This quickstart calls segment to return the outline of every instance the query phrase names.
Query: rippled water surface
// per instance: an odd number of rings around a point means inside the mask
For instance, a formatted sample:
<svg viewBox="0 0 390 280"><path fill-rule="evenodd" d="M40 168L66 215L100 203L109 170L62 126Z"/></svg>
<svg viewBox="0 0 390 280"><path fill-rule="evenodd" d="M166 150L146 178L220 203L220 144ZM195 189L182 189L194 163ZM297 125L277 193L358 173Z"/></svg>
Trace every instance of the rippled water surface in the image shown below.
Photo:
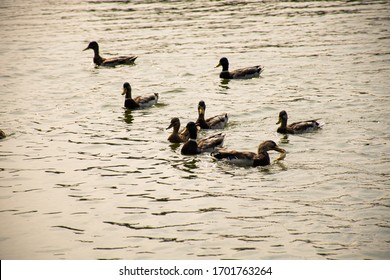
<svg viewBox="0 0 390 280"><path fill-rule="evenodd" d="M0 143L0 259L390 259L389 133L390 125L390 5L388 1L144 1L36 1L6 0L0 2L0 89L0 127L8 135ZM183 124L196 119L199 99L207 103L206 117L225 112L230 113L230 123L225 129L225 147L254 151L262 140L273 140L288 152L285 161L266 167L252 168L238 167L214 160L210 155L181 156L179 146L167 142L170 131L166 130L172 117L179 116ZM291 121L319 118L326 124L321 131L286 138L276 133L278 114L282 110L288 111ZM224 82L219 79L219 69L214 68L221 56L229 57L231 68L262 64L266 69L260 78ZM103 56L137 55L136 65L111 68L95 68L92 63L92 51L82 51L92 39L98 41ZM126 111L123 107L122 84L127 81L132 85L134 95L160 92L160 104L146 110ZM200 139L213 132L200 132Z"/></svg>

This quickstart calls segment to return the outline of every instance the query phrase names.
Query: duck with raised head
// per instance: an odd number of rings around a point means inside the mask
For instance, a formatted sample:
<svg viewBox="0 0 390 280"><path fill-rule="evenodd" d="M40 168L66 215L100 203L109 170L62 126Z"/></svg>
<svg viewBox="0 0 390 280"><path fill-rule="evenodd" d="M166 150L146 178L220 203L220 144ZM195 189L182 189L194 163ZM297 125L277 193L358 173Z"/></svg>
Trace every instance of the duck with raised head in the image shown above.
<svg viewBox="0 0 390 280"><path fill-rule="evenodd" d="M155 104L158 102L159 94L157 93L142 96L138 96L134 98L132 98L132 90L130 84L126 81L123 85L123 90L122 95L125 95L125 99L124 106L128 109L141 109L153 106Z"/></svg>
<svg viewBox="0 0 390 280"><path fill-rule="evenodd" d="M216 67L222 66L222 71L220 74L220 78L225 79L249 79L255 77L259 77L260 75L264 70L264 66L259 65L255 66L247 67L230 71L229 70L229 62L227 58L226 57L222 57L219 61L219 63Z"/></svg>
<svg viewBox="0 0 390 280"><path fill-rule="evenodd" d="M175 117L171 119L170 125L166 128L167 130L171 128L173 128L173 132L171 134L168 138L168 141L172 143L182 143L187 141L189 137L189 135L187 132L186 136L183 131L179 132L180 128L180 119L176 117Z"/></svg>
<svg viewBox="0 0 390 280"><path fill-rule="evenodd" d="M196 122L196 125L200 127L202 129L220 129L224 128L228 121L228 115L229 114L225 113L211 117L207 119L205 119L205 114L206 106L205 101L201 100L198 105L198 118Z"/></svg>
<svg viewBox="0 0 390 280"><path fill-rule="evenodd" d="M216 134L203 139L197 142L197 125L193 122L189 122L186 126L186 130L189 134L189 138L187 142L183 146L181 150L181 154L186 155L194 155L199 154L205 152L212 152L217 147L222 145L224 140L225 135L221 133Z"/></svg>
<svg viewBox="0 0 390 280"><path fill-rule="evenodd" d="M261 166L265 166L270 164L270 157L267 151L274 150L280 153L280 156L275 160L283 160L286 155L286 151L278 146L275 142L271 140L266 140L268 141L263 142L259 145L257 153L252 152L244 151L229 150L224 148L219 148L214 152L211 155L217 159L221 160L223 159L228 161L234 164L241 165L245 165L254 167Z"/></svg>
<svg viewBox="0 0 390 280"><path fill-rule="evenodd" d="M83 51L90 49L94 50L94 56L93 61L97 66L101 66L114 67L118 65L128 65L133 64L137 57L138 56L121 56L109 58L104 58L100 56L99 51L99 46L97 42L93 41L89 43L89 45Z"/></svg>
<svg viewBox="0 0 390 280"><path fill-rule="evenodd" d="M322 125L318 122L318 119L296 122L293 123L288 125L287 123L288 117L287 112L283 110L279 114L279 119L277 123L275 124L280 124L280 125L277 130L278 133L287 134L298 134L302 133L309 132L319 129Z"/></svg>

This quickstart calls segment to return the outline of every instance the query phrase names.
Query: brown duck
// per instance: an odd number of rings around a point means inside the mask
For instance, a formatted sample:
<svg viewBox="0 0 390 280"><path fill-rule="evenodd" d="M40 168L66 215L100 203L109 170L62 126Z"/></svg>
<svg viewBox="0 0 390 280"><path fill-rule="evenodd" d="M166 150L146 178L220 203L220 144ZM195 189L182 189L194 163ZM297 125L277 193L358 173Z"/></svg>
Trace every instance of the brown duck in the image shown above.
<svg viewBox="0 0 390 280"><path fill-rule="evenodd" d="M202 129L220 129L224 128L228 121L228 117L227 113L225 113L211 117L207 119L205 119L205 114L206 106L205 101L201 100L198 105L198 118L196 122L196 125L200 127Z"/></svg>
<svg viewBox="0 0 390 280"><path fill-rule="evenodd" d="M132 98L132 90L130 84L127 82L123 84L123 90L122 95L125 95L125 99L124 106L128 109L141 109L153 106L155 104L158 102L159 94L157 93L142 96L138 96L134 98Z"/></svg>
<svg viewBox="0 0 390 280"><path fill-rule="evenodd" d="M179 132L180 128L180 119L176 117L175 117L171 119L170 125L166 128L167 130L171 128L173 128L173 132L171 134L168 138L168 141L172 143L182 143L187 141L189 137L189 136L188 132L185 136L184 131Z"/></svg>
<svg viewBox="0 0 390 280"><path fill-rule="evenodd" d="M262 72L264 71L264 67L260 65L249 67L229 71L229 62L227 58L226 57L222 57L219 62L219 63L216 67L222 66L222 71L220 74L220 78L227 79L249 79L255 77L259 77Z"/></svg>
<svg viewBox="0 0 390 280"><path fill-rule="evenodd" d="M322 125L318 123L318 119L309 120L305 121L295 122L291 124L287 125L288 116L286 111L282 110L279 114L279 121L275 124L280 124L279 128L277 130L278 133L287 134L298 134L302 133L309 132L319 129Z"/></svg>
<svg viewBox="0 0 390 280"><path fill-rule="evenodd" d="M128 64L126 65L133 64L137 57L138 56L120 56L116 57L108 58L107 59L100 56L99 51L99 46L97 42L93 41L89 43L89 45L83 51L90 49L94 50L94 56L93 61L97 66L101 66L114 67L118 65L121 65Z"/></svg>
<svg viewBox="0 0 390 280"><path fill-rule="evenodd" d="M210 136L201 140L197 142L197 125L193 122L189 122L186 126L186 130L189 134L189 138L183 146L181 150L181 154L186 155L194 155L199 154L205 152L212 152L217 147L222 145L224 140L225 136L221 133Z"/></svg>
<svg viewBox="0 0 390 280"><path fill-rule="evenodd" d="M218 148L217 151L210 154L217 159L223 159L235 164L240 165L246 165L255 167L260 166L265 166L270 164L270 157L267 151L274 150L280 153L280 156L275 160L283 160L286 155L286 151L278 146L274 141L269 140L264 142L259 145L257 153L250 152L246 151L242 151L230 150L223 148Z"/></svg>

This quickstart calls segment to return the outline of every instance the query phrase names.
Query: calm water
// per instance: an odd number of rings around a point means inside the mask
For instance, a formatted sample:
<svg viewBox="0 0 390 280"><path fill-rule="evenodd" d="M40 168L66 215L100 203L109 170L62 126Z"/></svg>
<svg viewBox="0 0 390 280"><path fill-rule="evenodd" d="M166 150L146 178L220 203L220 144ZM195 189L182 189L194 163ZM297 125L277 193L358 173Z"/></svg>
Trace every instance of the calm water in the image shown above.
<svg viewBox="0 0 390 280"><path fill-rule="evenodd" d="M0 73L0 126L8 135L0 144L0 259L348 259L390 259L390 134L390 5L388 1L182 1L35 1L7 0L0 2L0 58L2 63ZM288 152L284 162L264 168L245 168L214 161L208 154L190 157L181 156L179 147L166 142L170 132L165 129L173 116L181 117L182 124L197 118L197 102L202 99L207 103L206 117L228 111L231 121L225 131L225 147L255 151L263 140L274 140ZM276 133L278 112L287 110L291 121L318 118L327 125L319 132L285 138ZM263 64L266 68L261 78L223 82L218 77L220 69L214 68L221 56L228 56L232 68ZM95 68L92 63L92 51L81 52L92 39L98 41L103 56L139 55L135 65L111 69ZM130 112L123 109L122 84L127 81L132 85L134 95L160 92L160 103L151 109ZM208 136L210 132L202 132L200 137Z"/></svg>

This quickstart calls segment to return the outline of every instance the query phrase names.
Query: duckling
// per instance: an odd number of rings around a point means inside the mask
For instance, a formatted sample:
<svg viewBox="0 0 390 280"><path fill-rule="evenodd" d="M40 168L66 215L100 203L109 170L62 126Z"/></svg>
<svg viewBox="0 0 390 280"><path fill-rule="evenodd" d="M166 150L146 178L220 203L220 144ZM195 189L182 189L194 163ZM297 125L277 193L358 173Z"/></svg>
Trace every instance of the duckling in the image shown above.
<svg viewBox="0 0 390 280"><path fill-rule="evenodd" d="M133 99L131 95L131 87L129 83L125 82L123 85L123 91L122 95L125 95L125 99L124 106L128 109L141 109L145 108L150 107L158 102L159 94L157 93L142 96L138 96Z"/></svg>
<svg viewBox="0 0 390 280"><path fill-rule="evenodd" d="M198 105L198 118L196 122L196 125L203 129L220 129L224 128L228 121L228 115L229 114L225 113L206 119L205 121L205 116L204 118L206 106L204 101L202 100L201 100Z"/></svg>
<svg viewBox="0 0 390 280"><path fill-rule="evenodd" d="M181 154L186 155L194 155L199 154L205 152L212 152L217 146L221 146L223 143L225 135L221 134L221 133L210 136L201 140L197 142L196 140L197 136L197 128L195 123L193 122L189 122L186 127L186 131L188 131L189 135L189 139L183 146L181 150Z"/></svg>
<svg viewBox="0 0 390 280"><path fill-rule="evenodd" d="M168 137L168 141L172 143L180 143L185 142L188 140L189 136L189 134L185 135L184 134L183 132L179 132L180 126L180 122L179 118L175 117L173 119L172 117L170 124L166 129L169 129L173 127L173 131L171 135Z"/></svg>
<svg viewBox="0 0 390 280"><path fill-rule="evenodd" d="M94 56L93 61L97 66L101 66L114 67L118 65L125 64L133 64L137 57L138 56L124 56L114 57L106 59L100 56L99 53L99 46L97 42L93 41L89 43L89 45L83 51L90 49L94 50Z"/></svg>
<svg viewBox="0 0 390 280"><path fill-rule="evenodd" d="M230 71L229 70L229 62L227 58L226 57L222 57L219 62L219 63L216 67L222 66L222 71L220 74L220 78L225 79L247 79L255 77L259 77L259 76L264 70L264 66L259 65L255 66L238 69Z"/></svg>
<svg viewBox="0 0 390 280"><path fill-rule="evenodd" d="M317 119L304 121L297 122L287 125L288 116L286 111L282 110L279 114L279 121L275 124L280 124L279 128L277 130L278 133L289 134L296 134L308 132L319 129L322 125L316 121L319 119Z"/></svg>
<svg viewBox="0 0 390 280"><path fill-rule="evenodd" d="M258 148L257 154L252 152L242 151L230 150L223 148L219 148L215 153L214 151L211 155L217 159L224 159L229 161L235 164L242 165L248 165L254 167L261 166L265 166L270 164L270 158L267 151L274 150L282 154L275 160L283 160L286 155L286 151L278 146L275 142L271 140L266 141L261 143Z"/></svg>
<svg viewBox="0 0 390 280"><path fill-rule="evenodd" d="M0 128L0 139L4 139L6 136L6 135Z"/></svg>

